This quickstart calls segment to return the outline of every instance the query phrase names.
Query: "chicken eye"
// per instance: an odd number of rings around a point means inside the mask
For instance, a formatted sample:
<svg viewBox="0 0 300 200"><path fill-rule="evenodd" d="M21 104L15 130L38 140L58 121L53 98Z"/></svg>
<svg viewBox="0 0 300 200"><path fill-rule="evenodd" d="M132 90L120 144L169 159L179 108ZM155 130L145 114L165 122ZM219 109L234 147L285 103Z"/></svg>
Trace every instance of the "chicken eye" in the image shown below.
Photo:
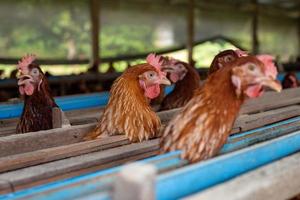
<svg viewBox="0 0 300 200"><path fill-rule="evenodd" d="M251 64L247 66L249 67L248 68L250 71L254 71L255 69L255 65Z"/></svg>
<svg viewBox="0 0 300 200"><path fill-rule="evenodd" d="M178 68L181 70L184 70L186 68L181 64L179 66L178 64Z"/></svg>
<svg viewBox="0 0 300 200"><path fill-rule="evenodd" d="M32 69L31 74L36 76L39 75L39 70L37 68L33 68L35 69Z"/></svg>
<svg viewBox="0 0 300 200"><path fill-rule="evenodd" d="M152 72L148 73L148 75L149 79L153 79L155 77L155 73L153 72Z"/></svg>
<svg viewBox="0 0 300 200"><path fill-rule="evenodd" d="M226 56L224 59L225 62L231 62L233 60L232 56Z"/></svg>

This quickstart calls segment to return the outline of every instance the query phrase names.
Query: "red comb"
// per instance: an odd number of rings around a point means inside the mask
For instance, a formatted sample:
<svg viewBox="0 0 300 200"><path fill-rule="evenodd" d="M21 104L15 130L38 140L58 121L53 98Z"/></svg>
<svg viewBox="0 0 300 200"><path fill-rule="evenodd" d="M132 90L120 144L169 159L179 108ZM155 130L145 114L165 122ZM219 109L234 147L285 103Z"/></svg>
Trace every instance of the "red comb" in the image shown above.
<svg viewBox="0 0 300 200"><path fill-rule="evenodd" d="M22 73L25 73L26 74L28 70L28 66L36 59L36 56L34 54L30 54L25 56L18 62L18 69L22 71Z"/></svg>
<svg viewBox="0 0 300 200"><path fill-rule="evenodd" d="M235 50L235 52L239 58L240 57L246 56L249 54L245 51L243 51L239 49Z"/></svg>
<svg viewBox="0 0 300 200"><path fill-rule="evenodd" d="M271 76L272 78L276 79L277 73L278 75L277 69L275 65L273 59L274 61L274 57L271 55L263 54L261 55L256 55L256 56L265 66L265 73L267 76Z"/></svg>
<svg viewBox="0 0 300 200"><path fill-rule="evenodd" d="M146 59L147 63L151 65L157 69L159 72L161 69L161 65L162 67L164 60L163 62L164 58L163 60L162 56L157 55L154 53L150 53L147 57Z"/></svg>

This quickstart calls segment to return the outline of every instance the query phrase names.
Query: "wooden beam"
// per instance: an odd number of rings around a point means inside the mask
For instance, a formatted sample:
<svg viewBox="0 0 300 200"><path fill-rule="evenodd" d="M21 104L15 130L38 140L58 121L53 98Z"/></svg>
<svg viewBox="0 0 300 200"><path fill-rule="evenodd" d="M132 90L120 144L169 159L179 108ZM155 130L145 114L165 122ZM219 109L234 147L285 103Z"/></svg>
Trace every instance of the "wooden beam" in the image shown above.
<svg viewBox="0 0 300 200"><path fill-rule="evenodd" d="M259 46L258 29L258 14L259 16L257 0L252 0L253 5L252 22L252 28L251 32L252 40L252 53L254 54L258 54L259 52Z"/></svg>
<svg viewBox="0 0 300 200"><path fill-rule="evenodd" d="M130 143L124 135L107 137L91 141L84 142L80 140L75 143L69 143L70 137L70 133L63 131L53 130L56 134L53 136L45 135L49 142L45 142L38 146L31 144L30 140L35 142L40 140L38 133L36 137L29 136L25 138L6 140L6 143L11 144L9 147L4 144L0 144L7 148L7 151L0 160L0 172L21 168L53 161L84 154L120 146L125 145ZM252 115L240 116L234 125L238 130L243 131L253 129L300 115L300 106L292 106L290 107L282 108L275 111L269 111L264 113L260 113ZM59 146L51 147L51 141L55 141L61 138L66 138L69 139ZM284 125L279 125L283 128L290 127L289 131L298 130L299 126L291 126L291 122ZM81 130L81 135L85 135L87 129L74 129L74 131ZM27 149L21 146L31 146L35 148ZM276 130L280 130L278 126ZM14 156L12 152L16 152ZM15 145L10 143L15 143Z"/></svg>
<svg viewBox="0 0 300 200"><path fill-rule="evenodd" d="M38 181L34 183L44 183L51 176L59 176L60 173L65 174L74 171L73 176L85 173L88 173L80 167L96 166L98 164L98 170L104 168L103 166L109 167L125 163L134 158L133 154L140 155L140 158L149 156L149 149L144 151L143 148L155 148L158 144L156 139L138 144L133 144L101 152L97 152L50 163L42 165L18 170L14 172L2 173L0 176L0 180L6 180L15 190L22 189L26 187L32 186L32 182ZM42 192L34 191L35 195L38 192L39 195L46 196L52 195L63 192L78 198L82 194L97 192L104 190L111 189L111 184L119 168L114 168L106 171L98 172L93 175L89 174L87 178L79 177L80 180L73 179L68 186L63 188L59 187L52 188L51 191L45 189L46 186L40 188ZM230 147L226 146L222 153L226 153L243 148L261 142L268 140L273 137L274 133L277 137L288 134L288 129L281 129L281 125L274 128L273 126L265 127L249 134L241 134L229 139L228 144ZM186 161L180 159L180 152L177 151L162 155L143 161L145 163L150 163L154 164L159 172L160 173L175 169L187 165ZM247 165L251 164L256 159L251 159L251 162L235 162L239 164L247 163ZM294 122L290 124L291 127L297 126L300 127L299 122ZM2 189L0 184L0 194L8 186L4 184ZM267 155L259 153L258 156ZM219 159L228 158L229 155ZM211 161L207 163L215 162L213 158ZM61 179L67 177L61 175ZM164 175L170 176L170 173ZM116 160L115 156L119 157ZM256 147L249 147L253 149ZM273 152L271 156L275 155ZM219 164L213 166L219 166Z"/></svg>
<svg viewBox="0 0 300 200"><path fill-rule="evenodd" d="M62 128L43 131L34 132L22 134L17 134L4 137L0 137L0 157L29 152L47 148L55 147L69 144L76 143L82 141L82 139L87 133L95 128L95 124L88 124L79 126Z"/></svg>
<svg viewBox="0 0 300 200"><path fill-rule="evenodd" d="M194 65L193 57L193 53L194 37L194 14L195 8L194 0L188 0L187 19L187 43L188 57L188 61L190 65Z"/></svg>
<svg viewBox="0 0 300 200"><path fill-rule="evenodd" d="M297 20L297 29L298 29L297 31L298 35L297 33L298 38L297 36L298 44L298 55L297 55L300 60L300 17L298 17Z"/></svg>
<svg viewBox="0 0 300 200"><path fill-rule="evenodd" d="M100 25L100 11L99 13L100 7L100 1L98 0L90 0L90 10L91 28L91 46L92 48L91 67L92 65L91 70L97 72L98 72L98 67L100 63L100 56L99 39L99 35L100 29L99 31Z"/></svg>
<svg viewBox="0 0 300 200"><path fill-rule="evenodd" d="M113 136L111 137L103 138L90 141L83 142L79 142L74 144L66 145L44 149L26 153L18 154L0 158L0 172L9 171L16 169L23 168L34 165L45 163L52 161L63 159L80 155L97 151L102 151L111 148L113 148L128 144L130 143L125 136Z"/></svg>
<svg viewBox="0 0 300 200"><path fill-rule="evenodd" d="M134 157L138 155L149 154L149 152L157 152L159 148L159 143L158 138L154 140L148 141L141 143L136 143L129 145L125 145L120 147L114 148L104 151L95 152L79 156L69 158L52 162L25 168L0 174L0 180L7 180L16 187L22 185L43 179L53 177L53 176L70 172L99 165L110 163L114 166L121 164L116 161L123 159L123 163L130 161L132 161L132 157ZM0 188L0 194L2 189Z"/></svg>

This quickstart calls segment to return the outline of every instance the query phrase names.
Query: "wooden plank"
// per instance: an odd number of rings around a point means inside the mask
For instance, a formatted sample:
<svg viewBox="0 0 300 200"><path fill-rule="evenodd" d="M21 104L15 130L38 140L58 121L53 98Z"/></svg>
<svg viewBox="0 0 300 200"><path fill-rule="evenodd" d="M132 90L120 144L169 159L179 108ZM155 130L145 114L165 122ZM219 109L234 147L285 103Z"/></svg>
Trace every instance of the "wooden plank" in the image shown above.
<svg viewBox="0 0 300 200"><path fill-rule="evenodd" d="M251 29L252 45L252 53L255 55L259 53L259 47L258 30L258 23L259 25L258 18L259 20L258 15L259 14L258 9L257 0L251 0L253 8L252 15L252 20Z"/></svg>
<svg viewBox="0 0 300 200"><path fill-rule="evenodd" d="M201 193L196 194L184 199L189 200L204 200L208 199L239 200L253 200L251 199L260 200L270 199L274 200L289 199L300 193L300 172L299 168L300 164L300 153L295 153L297 154L292 155L270 164L253 171L237 177L229 181L211 188Z"/></svg>
<svg viewBox="0 0 300 200"><path fill-rule="evenodd" d="M158 143L158 139L153 140L140 143L136 143L115 148L104 151L96 152L79 156L69 158L44 164L39 165L0 174L0 180L6 180L15 186L24 184L61 174L77 170L107 163L113 163L118 160L126 158L128 162L129 159L130 161L130 157L153 151L157 151L159 147Z"/></svg>
<svg viewBox="0 0 300 200"><path fill-rule="evenodd" d="M89 125L84 125L73 127L69 127L57 129L27 133L23 134L12 135L4 137L0 137L0 157L5 156L33 151L45 148L55 147L63 145L70 144L82 141L85 134L90 131L95 127L95 124L87 124Z"/></svg>
<svg viewBox="0 0 300 200"><path fill-rule="evenodd" d="M18 135L13 135L4 137L0 137L0 156L6 156L15 154L28 152L35 151L41 149L66 145L82 141L83 136L89 131L95 127L95 124L90 124L86 125L75 126L67 128L57 129L44 131L29 133ZM269 111L265 113L260 113L253 116L249 115L243 115L238 118L234 126L232 133L236 133L242 130L249 130L279 121L296 116L300 115L300 107L293 106L273 111ZM169 111L165 111L158 114L162 119L164 123L171 118L174 113L178 112L179 109Z"/></svg>
<svg viewBox="0 0 300 200"><path fill-rule="evenodd" d="M188 59L188 63L193 66L194 65L193 60L193 56L194 38L194 20L195 4L194 0L188 0L187 13L187 41Z"/></svg>
<svg viewBox="0 0 300 200"><path fill-rule="evenodd" d="M92 54L91 57L91 61L92 71L97 72L98 72L98 65L100 64L100 60L99 55L100 57L99 38L99 34L100 20L100 16L99 12L100 8L100 1L96 0L90 0L90 13L91 31L91 50Z"/></svg>
<svg viewBox="0 0 300 200"><path fill-rule="evenodd" d="M262 97L255 99L250 99L245 102L241 109L240 114L246 114L244 113L250 114L269 110L286 106L300 103L300 88L293 88L289 89L286 89L279 93L275 92L266 92Z"/></svg>
<svg viewBox="0 0 300 200"><path fill-rule="evenodd" d="M52 110L52 119L53 129L58 128L62 128L62 116L61 111L58 107L54 107Z"/></svg>
<svg viewBox="0 0 300 200"><path fill-rule="evenodd" d="M299 120L294 119L292 120L286 120L289 122L280 122L278 127L273 125L268 127L264 127L263 129L259 129L257 133L244 133L230 138L228 142L222 150L221 153L226 153L243 148L255 144L259 142L265 141L271 138L276 137L283 135L300 128ZM71 158L58 161L52 163L57 163L58 167L56 164L51 165L51 163L40 165L50 169L54 168L54 169L58 168L59 169L52 173L54 177L60 174L65 174L65 171L69 170L69 167L72 166L72 162L76 162L78 167L80 165L85 167L87 163L97 162L99 156L95 155L100 152L95 153L83 155L81 159L69 160L73 158ZM186 161L179 159L180 152L172 152L166 155L161 155L158 159L154 158L150 159L152 163L158 166L159 171L165 171L173 169L181 166L186 165ZM31 183L30 174L24 177L22 174L24 171L28 173L25 168L17 171L22 173L13 175L13 172L3 173L5 174L9 174L5 177L11 177L16 176L15 179L17 179L20 184L15 185L15 187L22 188L29 183ZM71 188L72 192L70 190L69 193L73 193L77 194L76 191L86 192L82 187L87 187L89 191L90 191L96 188L98 192L102 187L107 188L107 185L100 181L97 175L97 184L99 184L99 187L91 186L92 183L87 182L87 181L81 184L76 185L81 189ZM36 167L32 171L33 181L40 181L45 178L49 178L48 175L43 175L41 173L39 179L35 178L36 177L35 173L39 173L46 169L41 169L37 166L33 166ZM119 153L112 154L112 157L119 154L123 154L124 149L128 148L132 145L127 145L118 148ZM107 163L111 163L113 164L110 159L115 159L113 158L107 158ZM158 149L158 142L153 147ZM110 174L116 170L108 170ZM280 127L290 125L290 127L282 128ZM21 184L22 180L22 175L24 179L26 180ZM107 151L102 151L103 155L106 154ZM295 124L299 124L297 128L295 128ZM163 160L160 159L163 156L165 156ZM63 165L68 169L64 169ZM105 176L105 173L100 173ZM145 145L139 144L143 147ZM12 181L11 184L15 184ZM78 158L78 156L74 158ZM34 167L30 167L31 169ZM0 179L4 177L0 177Z"/></svg>
<svg viewBox="0 0 300 200"><path fill-rule="evenodd" d="M123 136L113 136L111 137L103 138L91 141L81 142L73 144L56 147L45 149L38 150L33 152L23 153L0 158L0 172L8 171L16 169L23 168L30 166L44 163L71 157L84 154L116 147L131 143Z"/></svg>
<svg viewBox="0 0 300 200"><path fill-rule="evenodd" d="M240 127L241 131L245 131L249 130L263 126L270 124L287 119L298 116L300 116L300 106L298 105L294 105L296 106L291 106L277 109L255 114L243 116L238 118L235 124L235 127Z"/></svg>
<svg viewBox="0 0 300 200"><path fill-rule="evenodd" d="M112 163L106 163L102 165L95 165L91 167L86 168L73 171L62 174L58 174L50 177L48 178L44 178L34 181L28 182L24 184L18 185L13 185L10 183L8 183L13 191L23 190L27 188L31 188L37 186L44 185L51 182L51 186L54 181L63 180L70 178L72 178L72 180L76 179L77 176L84 174L96 173L102 170L104 170L113 167L118 168L115 166L121 165L130 161L131 162L147 158L154 156L158 154L158 151L151 151L144 154L141 154L133 156L129 158L125 158L117 160ZM0 187L0 194L7 194L7 192L5 192L5 188L7 191L11 188L5 187L5 184L3 188ZM116 174L112 174L113 176Z"/></svg>

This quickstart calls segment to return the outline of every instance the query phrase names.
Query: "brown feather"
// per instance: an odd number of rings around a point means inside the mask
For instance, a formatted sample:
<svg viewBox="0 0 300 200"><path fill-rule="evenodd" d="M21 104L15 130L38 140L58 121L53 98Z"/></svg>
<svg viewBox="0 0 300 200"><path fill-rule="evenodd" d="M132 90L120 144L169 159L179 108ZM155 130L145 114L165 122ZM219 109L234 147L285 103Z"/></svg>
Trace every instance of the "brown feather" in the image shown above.
<svg viewBox="0 0 300 200"><path fill-rule="evenodd" d="M138 76L143 73L150 70L155 71L155 68L147 64L142 64L128 69L115 81L110 92L110 99L104 111L100 121L94 131L88 134L85 138L87 140L96 138L102 135L108 135L125 134L131 142L136 142L149 139L157 136L161 125L160 120L156 114L149 105L149 100L144 96L143 91L139 85L138 80Z"/></svg>
<svg viewBox="0 0 300 200"><path fill-rule="evenodd" d="M210 66L209 70L209 74L211 74L217 71L223 66L228 65L226 64L232 63L239 57L235 51L233 50L224 50L216 55L213 60ZM224 58L226 56L231 56L232 60L228 61L225 61Z"/></svg>
<svg viewBox="0 0 300 200"><path fill-rule="evenodd" d="M200 77L198 73L195 68L183 62L179 62L181 63L185 66L188 71L184 78L176 83L173 91L164 98L162 104L161 102L161 106L160 110L167 110L181 107L185 105L193 96L196 89L200 88Z"/></svg>
<svg viewBox="0 0 300 200"><path fill-rule="evenodd" d="M58 107L53 98L51 94L50 88L49 88L47 79L40 68L37 64L32 64L28 66L31 68L38 68L42 77L42 82L40 86L40 91L36 87L34 93L30 96L24 95L24 105L22 114L20 119L17 125L17 133L21 133L32 132L36 131L52 129L53 128L52 119L52 107Z"/></svg>
<svg viewBox="0 0 300 200"><path fill-rule="evenodd" d="M162 151L182 150L182 158L194 162L204 159L206 159L216 154L226 141L244 99L236 97L235 90L230 79L230 71L232 67L224 67L209 77L203 88L197 90L194 97L188 103L181 112L169 124L165 130L161 142Z"/></svg>

